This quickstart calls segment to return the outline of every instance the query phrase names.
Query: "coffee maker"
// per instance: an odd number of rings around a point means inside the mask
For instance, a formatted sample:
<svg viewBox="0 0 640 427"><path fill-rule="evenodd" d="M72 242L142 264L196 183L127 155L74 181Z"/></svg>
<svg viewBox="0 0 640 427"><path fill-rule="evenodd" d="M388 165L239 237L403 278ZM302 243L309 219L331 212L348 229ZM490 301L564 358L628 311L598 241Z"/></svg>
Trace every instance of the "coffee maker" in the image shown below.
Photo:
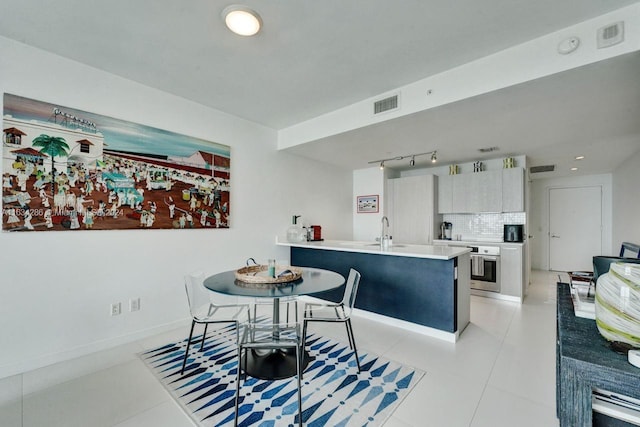
<svg viewBox="0 0 640 427"><path fill-rule="evenodd" d="M441 239L446 240L451 240L452 238L452 223L448 222L442 222L441 225Z"/></svg>

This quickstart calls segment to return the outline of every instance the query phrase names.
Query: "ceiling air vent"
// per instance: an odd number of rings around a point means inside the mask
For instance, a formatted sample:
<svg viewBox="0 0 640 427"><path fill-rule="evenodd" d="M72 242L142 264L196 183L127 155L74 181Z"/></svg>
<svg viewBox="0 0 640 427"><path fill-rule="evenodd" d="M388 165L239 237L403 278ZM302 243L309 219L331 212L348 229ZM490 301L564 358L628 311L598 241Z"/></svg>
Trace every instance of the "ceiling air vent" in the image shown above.
<svg viewBox="0 0 640 427"><path fill-rule="evenodd" d="M374 102L374 114L377 114L398 108L398 94L390 97Z"/></svg>
<svg viewBox="0 0 640 427"><path fill-rule="evenodd" d="M492 147L487 147L478 149L479 152L483 153L487 153L497 151L499 150L499 147L495 147L496 146Z"/></svg>
<svg viewBox="0 0 640 427"><path fill-rule="evenodd" d="M555 169L555 165L545 165L541 166L536 166L530 167L530 173L532 173L553 172Z"/></svg>
<svg viewBox="0 0 640 427"><path fill-rule="evenodd" d="M624 22L620 21L610 25L600 28L597 33L597 49L605 48L621 43L624 39Z"/></svg>

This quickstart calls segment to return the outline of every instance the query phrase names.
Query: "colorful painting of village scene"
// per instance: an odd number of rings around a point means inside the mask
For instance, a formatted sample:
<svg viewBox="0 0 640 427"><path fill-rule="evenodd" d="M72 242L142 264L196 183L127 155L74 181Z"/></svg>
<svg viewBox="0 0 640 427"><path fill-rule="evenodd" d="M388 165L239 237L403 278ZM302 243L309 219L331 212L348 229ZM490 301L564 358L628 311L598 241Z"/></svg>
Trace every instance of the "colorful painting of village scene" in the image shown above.
<svg viewBox="0 0 640 427"><path fill-rule="evenodd" d="M2 188L2 230L8 232L26 231L132 229L169 229L228 228L230 211L230 147L134 123L4 93Z"/></svg>

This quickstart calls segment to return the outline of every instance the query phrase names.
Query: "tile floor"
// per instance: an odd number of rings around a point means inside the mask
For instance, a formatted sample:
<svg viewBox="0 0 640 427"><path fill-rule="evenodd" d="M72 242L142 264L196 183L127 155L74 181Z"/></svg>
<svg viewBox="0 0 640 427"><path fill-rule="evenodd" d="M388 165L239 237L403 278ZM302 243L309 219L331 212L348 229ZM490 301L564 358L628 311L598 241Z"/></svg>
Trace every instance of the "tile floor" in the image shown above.
<svg viewBox="0 0 640 427"><path fill-rule="evenodd" d="M555 287L557 277L555 273L534 271L527 297L523 305L472 296L471 322L456 344L447 343L386 325L359 318L352 320L360 351L370 351L425 371L425 375L387 421L385 427L463 426L468 427L548 427L559 426L555 414ZM109 350L0 380L0 427L112 427L189 427L193 424L137 357L136 353L173 340L184 339L189 327L183 328ZM311 328L332 337L346 340L343 328L337 325L313 324Z"/></svg>

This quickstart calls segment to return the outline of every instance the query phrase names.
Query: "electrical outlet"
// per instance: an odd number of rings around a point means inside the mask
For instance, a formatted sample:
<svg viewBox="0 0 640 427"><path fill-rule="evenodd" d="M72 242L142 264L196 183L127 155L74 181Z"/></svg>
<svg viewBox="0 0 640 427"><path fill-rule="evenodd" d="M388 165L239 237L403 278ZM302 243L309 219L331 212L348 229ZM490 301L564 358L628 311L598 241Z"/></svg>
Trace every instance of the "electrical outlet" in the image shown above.
<svg viewBox="0 0 640 427"><path fill-rule="evenodd" d="M130 312L139 311L141 307L140 304L140 298L138 297L139 298L134 298L129 300L129 308Z"/></svg>
<svg viewBox="0 0 640 427"><path fill-rule="evenodd" d="M110 310L111 316L121 315L121 303L117 302L119 303L115 303L111 304Z"/></svg>

